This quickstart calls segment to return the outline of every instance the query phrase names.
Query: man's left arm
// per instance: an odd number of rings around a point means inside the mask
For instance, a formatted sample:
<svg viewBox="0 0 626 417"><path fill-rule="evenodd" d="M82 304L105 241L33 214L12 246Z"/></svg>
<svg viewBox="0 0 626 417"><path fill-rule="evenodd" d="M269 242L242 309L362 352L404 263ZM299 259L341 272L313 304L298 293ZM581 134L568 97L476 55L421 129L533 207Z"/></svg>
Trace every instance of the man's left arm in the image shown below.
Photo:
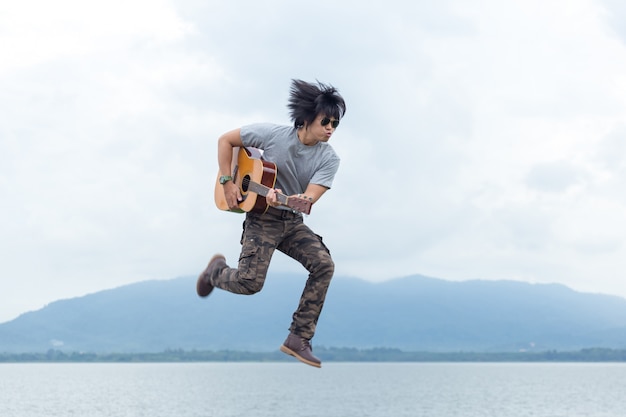
<svg viewBox="0 0 626 417"><path fill-rule="evenodd" d="M320 199L323 194L328 190L328 188L321 185L315 184L309 184L306 189L303 195L310 199L311 199L312 203L313 204Z"/></svg>

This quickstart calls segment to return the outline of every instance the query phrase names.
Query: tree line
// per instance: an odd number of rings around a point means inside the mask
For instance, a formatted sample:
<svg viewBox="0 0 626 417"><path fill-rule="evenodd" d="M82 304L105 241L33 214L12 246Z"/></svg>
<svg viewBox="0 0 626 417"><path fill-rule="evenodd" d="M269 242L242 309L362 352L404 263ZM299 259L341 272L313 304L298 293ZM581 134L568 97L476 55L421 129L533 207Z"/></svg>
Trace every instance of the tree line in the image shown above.
<svg viewBox="0 0 626 417"><path fill-rule="evenodd" d="M576 351L560 351L552 350L540 352L409 352L391 348L375 348L369 349L316 347L315 352L324 358L324 362L626 362L626 349L589 348ZM0 353L0 363L57 362L74 362L79 363L100 362L123 363L158 362L280 362L292 360L279 351L267 352L253 352L229 350L209 351L174 349L169 349L162 352L132 353L101 353L67 352L50 348L47 352L35 353Z"/></svg>

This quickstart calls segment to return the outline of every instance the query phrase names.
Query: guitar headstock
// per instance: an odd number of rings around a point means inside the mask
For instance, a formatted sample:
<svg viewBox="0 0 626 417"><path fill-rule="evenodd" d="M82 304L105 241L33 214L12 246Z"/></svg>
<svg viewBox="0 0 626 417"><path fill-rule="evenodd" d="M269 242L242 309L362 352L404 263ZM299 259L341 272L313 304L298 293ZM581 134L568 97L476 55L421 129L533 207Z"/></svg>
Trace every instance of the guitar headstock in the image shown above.
<svg viewBox="0 0 626 417"><path fill-rule="evenodd" d="M288 197L287 202L285 205L290 208L304 214L310 214L311 208L313 203L312 198L301 195L296 196L292 196Z"/></svg>

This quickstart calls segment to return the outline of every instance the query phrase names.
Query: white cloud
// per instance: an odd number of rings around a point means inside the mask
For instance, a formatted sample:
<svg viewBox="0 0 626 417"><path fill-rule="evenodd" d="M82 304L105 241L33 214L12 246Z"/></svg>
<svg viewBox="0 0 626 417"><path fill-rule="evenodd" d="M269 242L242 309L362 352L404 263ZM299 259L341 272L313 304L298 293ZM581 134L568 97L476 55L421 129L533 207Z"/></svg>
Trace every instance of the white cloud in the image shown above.
<svg viewBox="0 0 626 417"><path fill-rule="evenodd" d="M128 0L97 1L61 0L53 2L47 2L35 0L25 0L3 5L0 24L4 29L0 35L0 52L3 58L0 68L0 74L17 69L84 54L91 54L95 51L113 50L125 46L130 42L159 43L179 40L193 28L177 17L170 3L163 1Z"/></svg>
<svg viewBox="0 0 626 417"><path fill-rule="evenodd" d="M530 187L549 192L562 192L582 181L586 175L584 170L567 161L557 161L550 163L541 163L531 167L527 177L526 182Z"/></svg>

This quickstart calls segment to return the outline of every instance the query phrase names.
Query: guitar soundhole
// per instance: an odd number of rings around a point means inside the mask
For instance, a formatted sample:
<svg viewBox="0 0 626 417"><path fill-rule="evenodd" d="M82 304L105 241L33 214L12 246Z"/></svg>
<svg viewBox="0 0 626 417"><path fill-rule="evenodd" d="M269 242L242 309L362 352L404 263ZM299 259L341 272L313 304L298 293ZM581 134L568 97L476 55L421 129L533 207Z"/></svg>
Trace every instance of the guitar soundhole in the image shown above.
<svg viewBox="0 0 626 417"><path fill-rule="evenodd" d="M241 187L243 193L247 193L249 186L250 181L250 177L251 176L247 175L242 178L242 182Z"/></svg>

